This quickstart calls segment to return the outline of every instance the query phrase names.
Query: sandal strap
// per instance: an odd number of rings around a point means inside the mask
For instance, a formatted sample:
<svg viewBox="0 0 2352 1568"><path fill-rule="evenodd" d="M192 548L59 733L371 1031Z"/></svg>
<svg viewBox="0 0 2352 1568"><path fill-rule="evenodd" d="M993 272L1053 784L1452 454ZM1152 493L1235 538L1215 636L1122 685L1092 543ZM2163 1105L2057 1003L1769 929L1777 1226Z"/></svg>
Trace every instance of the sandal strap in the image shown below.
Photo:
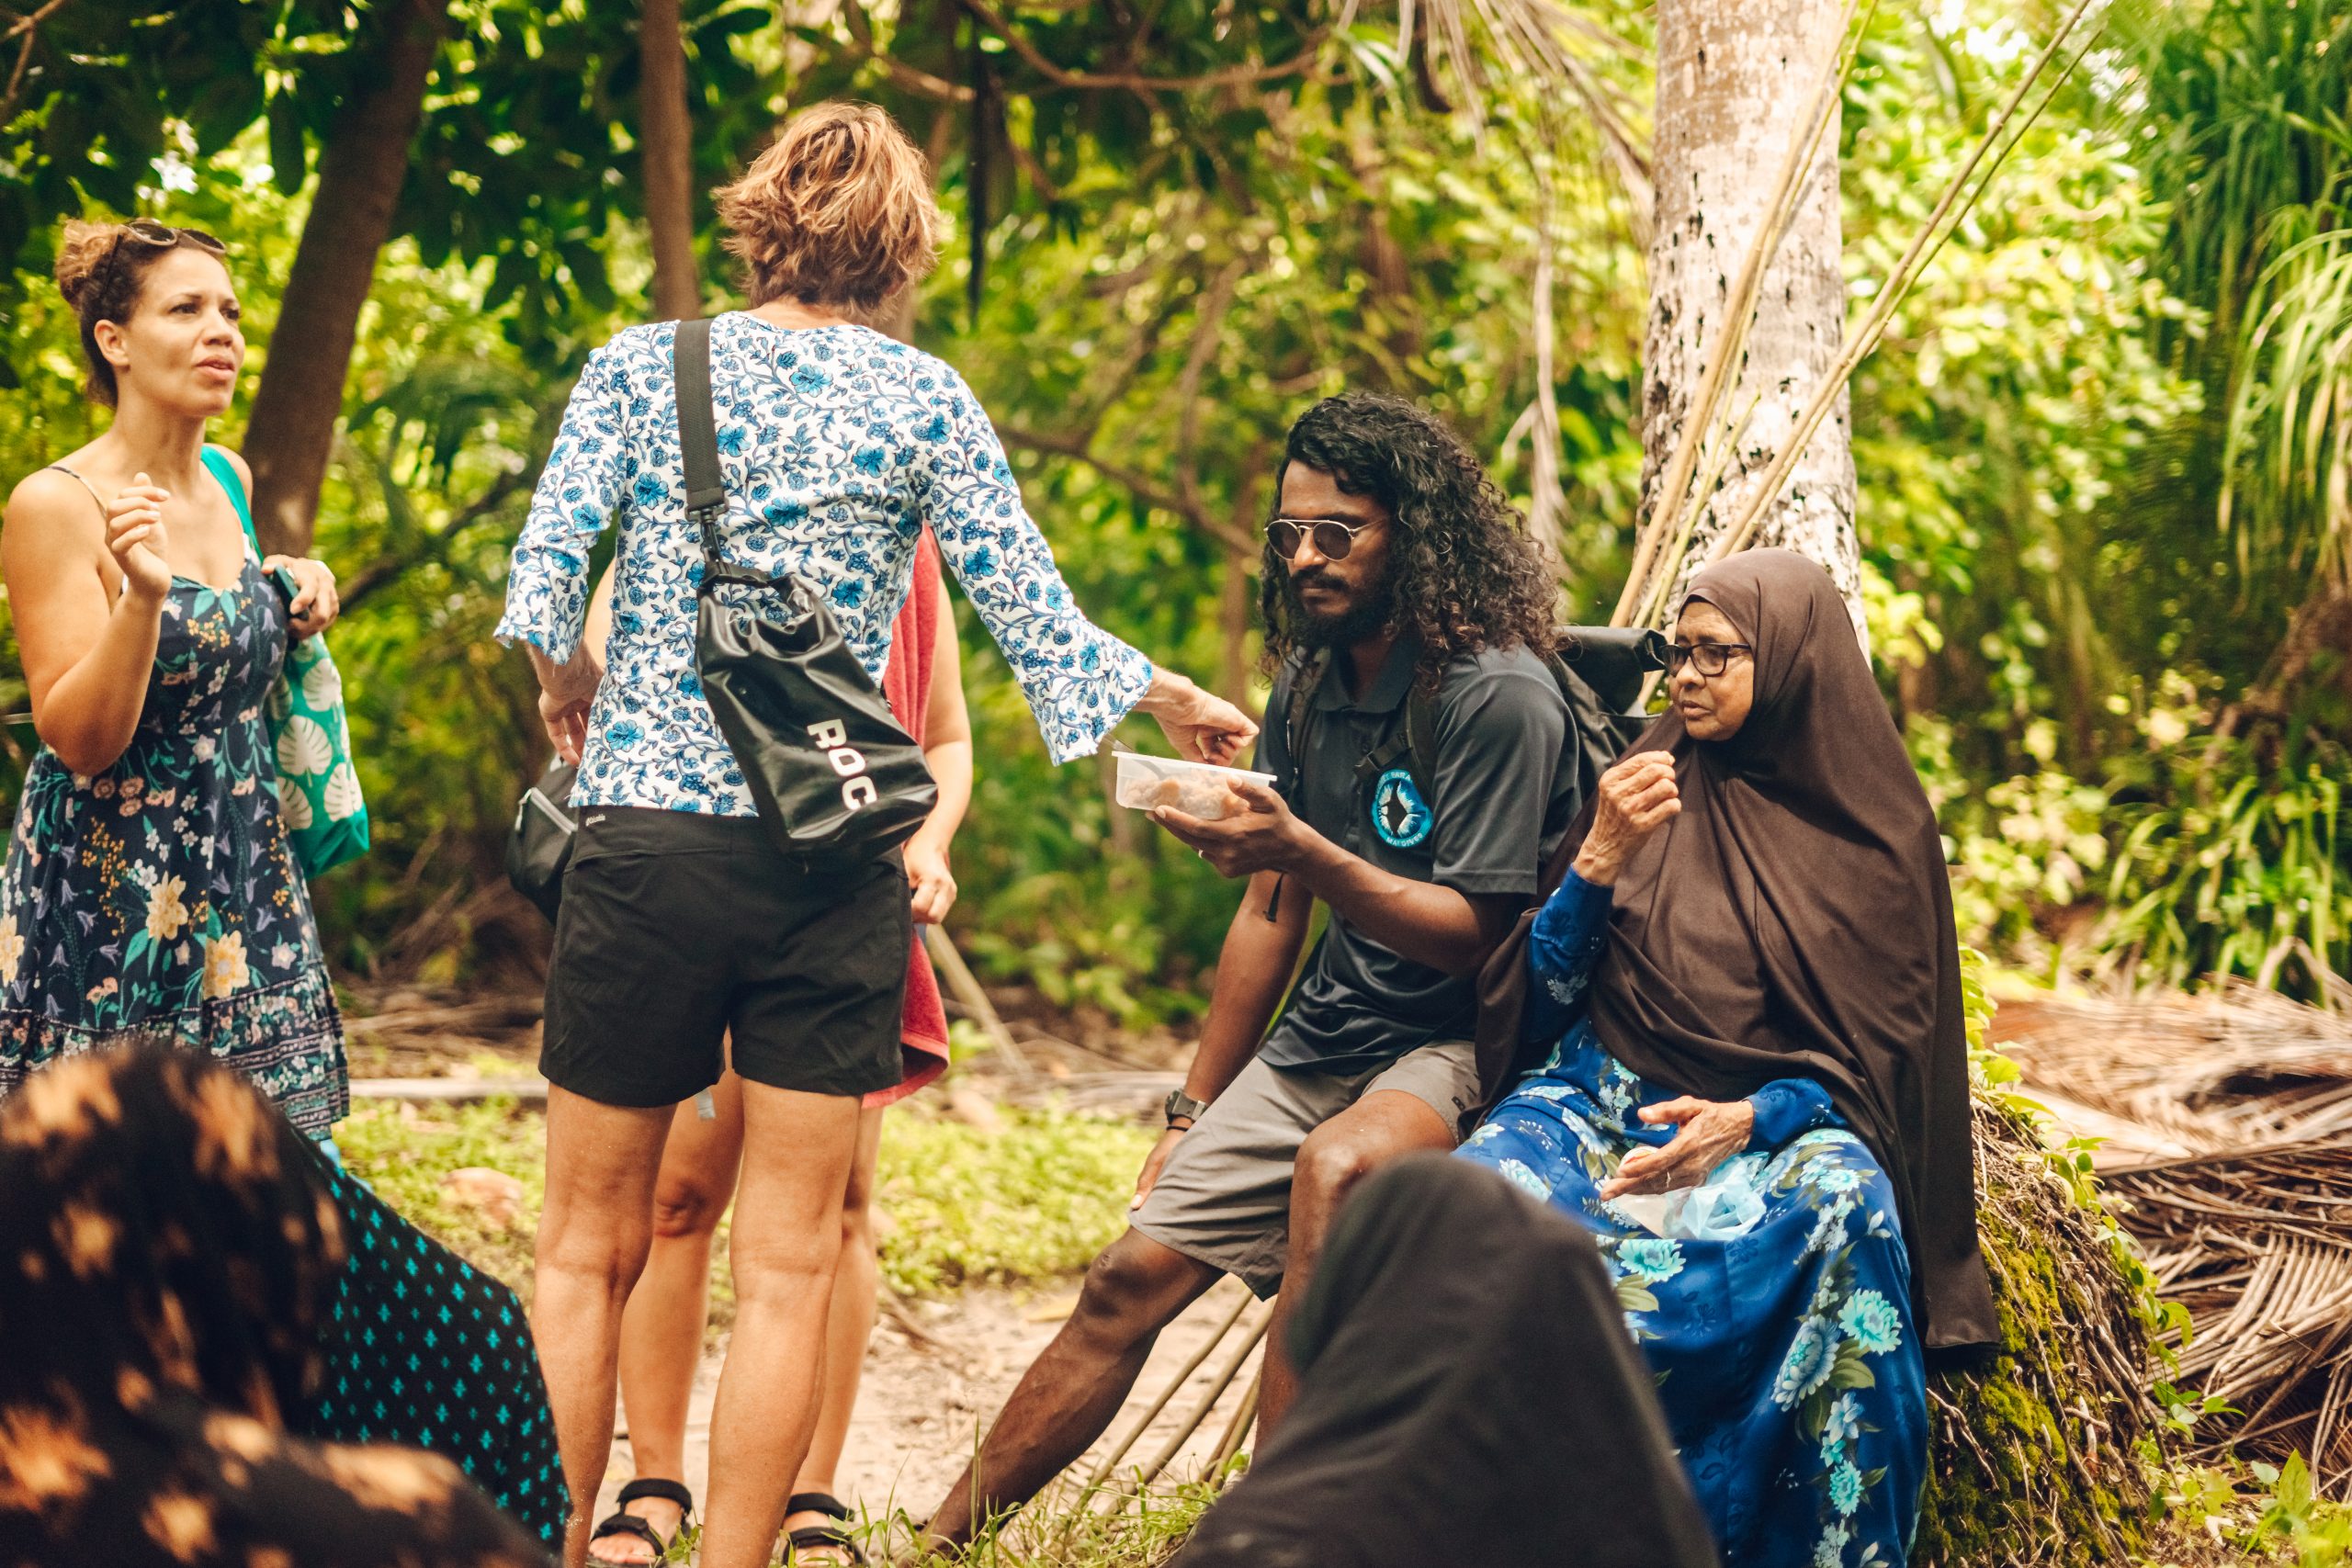
<svg viewBox="0 0 2352 1568"><path fill-rule="evenodd" d="M692 1493L683 1483L661 1478L638 1478L623 1485L616 1495L616 1503L624 1507L631 1502L646 1499L672 1502L688 1515L694 1513L695 1506Z"/></svg>
<svg viewBox="0 0 2352 1568"><path fill-rule="evenodd" d="M789 1532L786 1538L791 1548L796 1551L822 1548L832 1548L846 1551L853 1563L865 1563L867 1560L846 1533L838 1528L811 1526ZM820 1512L824 1510L812 1506L794 1511Z"/></svg>
<svg viewBox="0 0 2352 1568"><path fill-rule="evenodd" d="M598 1524L590 1537L591 1548L597 1541L625 1535L639 1540L655 1554L654 1561L658 1562L667 1551L669 1543L664 1542L651 1525L641 1517L617 1511ZM588 1562L592 1563L610 1562L593 1556L593 1551Z"/></svg>
<svg viewBox="0 0 2352 1568"><path fill-rule="evenodd" d="M821 1514L839 1520L847 1521L854 1517L851 1510L838 1498L829 1494L811 1492L792 1495L787 1503L786 1514L795 1514L806 1512ZM848 1544L844 1541L834 1544Z"/></svg>

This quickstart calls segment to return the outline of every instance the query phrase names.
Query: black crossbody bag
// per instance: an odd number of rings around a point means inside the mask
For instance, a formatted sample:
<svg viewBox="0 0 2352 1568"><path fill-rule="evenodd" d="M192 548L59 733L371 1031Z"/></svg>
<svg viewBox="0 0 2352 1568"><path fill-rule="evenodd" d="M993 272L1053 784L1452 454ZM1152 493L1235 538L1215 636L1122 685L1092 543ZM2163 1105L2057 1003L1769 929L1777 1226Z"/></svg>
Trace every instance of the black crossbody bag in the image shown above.
<svg viewBox="0 0 2352 1568"><path fill-rule="evenodd" d="M702 691L746 782L767 837L808 870L868 862L900 847L929 815L938 794L917 740L907 734L850 648L821 592L797 573L771 574L728 563L718 548L718 530L727 510L712 407L708 320L680 322L673 342L673 367L688 521L696 532L705 565L697 589L695 646ZM571 781L552 771L519 805L508 870L519 891L553 914L576 820L568 805Z"/></svg>

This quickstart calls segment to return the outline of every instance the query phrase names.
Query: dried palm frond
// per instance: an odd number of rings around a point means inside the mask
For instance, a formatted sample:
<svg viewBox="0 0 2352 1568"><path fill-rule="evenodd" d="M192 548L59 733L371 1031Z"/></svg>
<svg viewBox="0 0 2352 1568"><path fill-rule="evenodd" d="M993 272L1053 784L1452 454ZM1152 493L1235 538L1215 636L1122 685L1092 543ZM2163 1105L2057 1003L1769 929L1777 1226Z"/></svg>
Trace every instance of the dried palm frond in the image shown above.
<svg viewBox="0 0 2352 1568"><path fill-rule="evenodd" d="M2169 1157L2101 1158L2100 1182L2167 1301L2186 1310L2188 1332L2173 1337L2180 1384L2225 1402L2231 1414L2196 1427L2198 1447L2256 1455L2307 1454L2319 1486L2337 1496L2352 1495L2352 1021L2341 1007L2316 1009L2238 982L2197 997L2172 995L2009 1002L2000 1015L2001 1045L2071 1132L2109 1137L2108 1150L2170 1148Z"/></svg>

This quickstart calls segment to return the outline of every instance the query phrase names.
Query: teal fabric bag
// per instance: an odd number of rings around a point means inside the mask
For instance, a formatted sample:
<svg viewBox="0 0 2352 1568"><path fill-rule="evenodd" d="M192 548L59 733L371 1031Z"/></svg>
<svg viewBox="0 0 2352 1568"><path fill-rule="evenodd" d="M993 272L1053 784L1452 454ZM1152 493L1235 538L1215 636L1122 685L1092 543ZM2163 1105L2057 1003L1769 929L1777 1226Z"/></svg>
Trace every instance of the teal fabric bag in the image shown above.
<svg viewBox="0 0 2352 1568"><path fill-rule="evenodd" d="M274 744L282 812L296 859L306 877L314 878L368 851L370 841L368 818L352 752L341 681L322 634L292 644L280 682L269 700L266 716ZM245 492L238 474L220 449L206 446L201 459L233 502L257 562L261 557Z"/></svg>

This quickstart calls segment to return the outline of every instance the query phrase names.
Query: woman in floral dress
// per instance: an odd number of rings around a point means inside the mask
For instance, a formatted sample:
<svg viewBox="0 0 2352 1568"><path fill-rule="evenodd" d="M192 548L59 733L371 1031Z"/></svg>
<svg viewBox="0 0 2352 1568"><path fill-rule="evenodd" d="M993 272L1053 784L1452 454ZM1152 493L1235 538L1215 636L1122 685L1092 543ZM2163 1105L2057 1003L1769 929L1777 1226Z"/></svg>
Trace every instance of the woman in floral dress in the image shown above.
<svg viewBox="0 0 2352 1568"><path fill-rule="evenodd" d="M1906 1560L1927 1459L1924 1351L1996 1338L1996 1319L1977 1245L1959 957L1937 827L1834 588L1820 567L1783 550L1736 555L1695 578L1670 660L1672 707L1607 776L1574 863L1531 931L1528 1037L1557 1043L1462 1150L1595 1232L1635 1338L1652 1366L1672 1437L1725 1562L1749 1568L1894 1568Z"/></svg>
<svg viewBox="0 0 2352 1568"><path fill-rule="evenodd" d="M229 407L244 355L236 296L217 240L142 220L129 225L69 224L56 270L60 288L79 315L91 397L117 411L104 435L19 482L8 502L0 548L40 748L26 779L0 898L0 1096L49 1060L132 1033L160 1036L236 1066L308 1134L323 1140L348 1103L343 1038L307 892L281 822L277 762L263 714L290 643L326 628L337 613L333 575L318 561L254 558L246 515L249 476L242 460L204 442L206 423ZM289 604L264 574L283 566L298 585Z"/></svg>

